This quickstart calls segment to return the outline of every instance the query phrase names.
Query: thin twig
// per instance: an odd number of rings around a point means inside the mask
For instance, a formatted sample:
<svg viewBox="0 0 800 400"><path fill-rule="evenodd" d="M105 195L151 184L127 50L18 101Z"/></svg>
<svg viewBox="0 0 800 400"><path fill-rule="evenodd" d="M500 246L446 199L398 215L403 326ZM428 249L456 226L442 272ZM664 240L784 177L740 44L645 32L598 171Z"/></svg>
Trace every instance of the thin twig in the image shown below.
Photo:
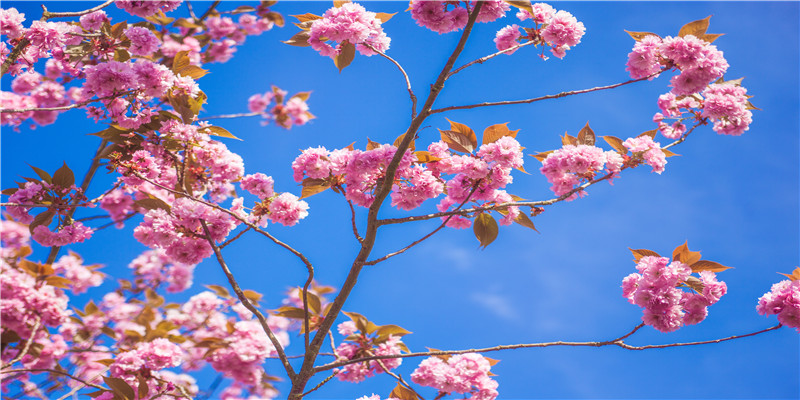
<svg viewBox="0 0 800 400"><path fill-rule="evenodd" d="M41 316L37 315L35 319L33 327L31 331L30 336L19 353L10 361L2 366L0 369L4 369L9 367L18 362L26 355L27 355L30 348L41 325Z"/></svg>
<svg viewBox="0 0 800 400"><path fill-rule="evenodd" d="M382 360L375 360L384 371L384 372L393 377L402 385L411 391L421 400L425 400L423 396L422 396L417 392L399 375L395 373L390 371L384 364Z"/></svg>
<svg viewBox="0 0 800 400"><path fill-rule="evenodd" d="M108 6L114 2L114 0L109 0L99 5L82 11L74 12L50 12L45 10L42 17L46 20L57 18L82 16L93 12L98 11Z"/></svg>
<svg viewBox="0 0 800 400"><path fill-rule="evenodd" d="M351 221L353 232L355 237L359 243L363 243L363 239L360 235L358 231L358 228L356 224L356 214L354 206L351 200L347 198L347 196L343 193L342 193L349 206L351 214Z"/></svg>
<svg viewBox="0 0 800 400"><path fill-rule="evenodd" d="M669 69L665 68L657 72L642 78L630 80L612 85L602 86L586 89L563 92L552 95L547 95L530 99L509 101L489 102L459 106L452 106L431 110L429 114L434 114L449 111L467 109L471 109L483 107L521 104L527 104L543 100L560 98L575 95L610 89L649 79L662 73Z"/></svg>
<svg viewBox="0 0 800 400"><path fill-rule="evenodd" d="M558 346L587 347L593 347L616 346L629 350L642 350L660 348L689 346L715 343L753 336L774 330L779 328L783 325L779 324L772 327L751 333L704 341L681 343L675 343L659 345L632 346L625 343L621 339L617 339L605 341L573 342L562 341L508 345L500 345L492 347L484 348L461 350L423 352L391 355L369 356L356 359L339 361L334 362L315 368L315 372L321 372L346 365L381 359L403 358L461 354L472 353L479 353L526 348L538 348ZM639 329L638 325L631 333L622 337L626 337Z"/></svg>
<svg viewBox="0 0 800 400"><path fill-rule="evenodd" d="M416 117L417 99L416 95L415 95L411 85L409 76L399 63L391 57L380 51L379 51L369 44L363 42L363 45L370 49L381 56L385 58L394 64L399 70L402 74L405 80L408 93L412 102L411 113L411 121Z"/></svg>
<svg viewBox="0 0 800 400"><path fill-rule="evenodd" d="M496 56L504 54L515 51L515 50L532 44L538 43L534 41L529 41L524 43L516 45L507 49L488 55L472 61L458 68L453 71L448 75L448 79L462 70L472 65L476 64L481 64Z"/></svg>
<svg viewBox="0 0 800 400"><path fill-rule="evenodd" d="M327 377L322 381L314 387L301 395L301 398L319 389L339 373L338 371L334 371L331 375Z"/></svg>
<svg viewBox="0 0 800 400"><path fill-rule="evenodd" d="M243 234L250 230L250 227L248 227L238 233L237 235L221 244L219 247L221 249L225 248L225 247L241 237Z"/></svg>
<svg viewBox="0 0 800 400"><path fill-rule="evenodd" d="M431 232L401 249L392 253L390 253L382 257L365 263L364 265L374 265L394 256L398 255L408 250L418 244L429 238L445 227L455 214L449 214L440 225ZM472 189L468 195L453 211L458 211L466 204L477 189L480 182L480 180L474 184Z"/></svg>
<svg viewBox="0 0 800 400"><path fill-rule="evenodd" d="M120 93L99 98L86 100L81 102L72 104L67 106L55 107L37 107L14 109L0 109L0 113L20 113L34 111L64 111L72 109L79 108L94 102L111 99L130 94L132 94L135 90L131 90Z"/></svg>
<svg viewBox="0 0 800 400"><path fill-rule="evenodd" d="M211 235L205 220L199 219L205 234L205 238L211 246L214 252L218 262L222 268L232 288L243 305L252 313L257 317L264 331L268 336L280 358L289 377L293 379L295 375L294 370L286 357L282 346L271 330L264 315L256 308L244 294L227 265L223 258L219 248Z"/></svg>
<svg viewBox="0 0 800 400"><path fill-rule="evenodd" d="M32 368L30 369L17 369L2 371L0 371L0 374L12 373L21 372L23 373L28 372L46 372L58 374L65 376L79 382L83 385L105 390L106 388L98 385L87 382L80 378L74 376L66 372L58 370L41 368Z"/></svg>

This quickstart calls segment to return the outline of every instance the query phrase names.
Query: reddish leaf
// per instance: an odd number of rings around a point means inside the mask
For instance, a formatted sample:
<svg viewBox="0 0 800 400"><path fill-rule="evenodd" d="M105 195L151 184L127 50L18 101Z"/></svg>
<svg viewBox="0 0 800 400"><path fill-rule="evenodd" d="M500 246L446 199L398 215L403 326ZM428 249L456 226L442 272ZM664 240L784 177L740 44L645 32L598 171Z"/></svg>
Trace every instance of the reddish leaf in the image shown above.
<svg viewBox="0 0 800 400"><path fill-rule="evenodd" d="M619 153L625 154L628 152L627 148L623 145L623 141L620 139L614 136L602 136L603 139L615 150Z"/></svg>
<svg viewBox="0 0 800 400"><path fill-rule="evenodd" d="M679 261L683 263L688 265L692 265L697 262L701 259L701 253L689 250L688 241L683 244L675 248L672 254L673 261Z"/></svg>
<svg viewBox="0 0 800 400"><path fill-rule="evenodd" d="M492 125L486 128L483 133L482 144L492 143L505 136L515 137L520 130L510 131L507 126L508 122L505 123Z"/></svg>
<svg viewBox="0 0 800 400"><path fill-rule="evenodd" d="M632 249L628 248L632 253L634 255L635 261L636 262L638 263L641 258L645 256L650 256L661 257L659 254L651 250L643 249Z"/></svg>
<svg viewBox="0 0 800 400"><path fill-rule="evenodd" d="M590 127L587 121L585 126L580 130L577 139L578 143L583 145L594 146L596 139L594 132Z"/></svg>
<svg viewBox="0 0 800 400"><path fill-rule="evenodd" d="M289 39L282 42L293 46L305 47L312 46L308 42L310 35L308 31L302 30L294 35Z"/></svg>
<svg viewBox="0 0 800 400"><path fill-rule="evenodd" d="M106 377L102 377L104 381L111 389L115 394L121 396L122 399L127 400L134 400L136 397L134 390L126 381L120 378Z"/></svg>
<svg viewBox="0 0 800 400"><path fill-rule="evenodd" d="M711 15L701 20L697 20L686 24L682 27L681 26L680 30L677 36L684 37L688 35L693 35L701 39L705 34L708 28Z"/></svg>
<svg viewBox="0 0 800 400"><path fill-rule="evenodd" d="M311 196L322 192L330 188L330 184L323 179L315 178L305 178L302 183L301 199L306 198Z"/></svg>
<svg viewBox="0 0 800 400"><path fill-rule="evenodd" d="M791 281L800 280L800 268L796 268L792 273L790 276L790 274L778 273L785 276L789 278Z"/></svg>
<svg viewBox="0 0 800 400"><path fill-rule="evenodd" d="M562 145L578 145L578 139L566 133L565 133L563 137L561 138L562 140Z"/></svg>
<svg viewBox="0 0 800 400"><path fill-rule="evenodd" d="M634 32L625 30L625 32L629 34L635 41L640 41L646 37L647 36L653 36L660 37L660 36L654 33L648 32Z"/></svg>
<svg viewBox="0 0 800 400"><path fill-rule="evenodd" d="M450 149L457 152L470 153L475 149L468 137L459 132L451 130L444 131L440 130L441 139L447 144Z"/></svg>
<svg viewBox="0 0 800 400"><path fill-rule="evenodd" d="M550 151L543 152L536 154L531 155L539 161L542 162L546 159L548 155L554 152L554 150L548 150Z"/></svg>
<svg viewBox="0 0 800 400"><path fill-rule="evenodd" d="M447 119L450 124L450 130L457 132L461 134L468 139L471 145L473 150L478 146L477 138L475 132L469 127L467 125L452 121Z"/></svg>
<svg viewBox="0 0 800 400"><path fill-rule="evenodd" d="M720 264L716 262L705 260L701 260L691 264L690 265L691 270L692 268L692 272L708 271L715 272L721 272L728 269L730 269L733 267L728 267Z"/></svg>
<svg viewBox="0 0 800 400"><path fill-rule="evenodd" d="M424 163L433 162L441 160L440 158L432 156L428 151L417 151L414 153L417 159L416 163Z"/></svg>
<svg viewBox="0 0 800 400"><path fill-rule="evenodd" d="M414 392L403 386L398 382L397 384L390 394L389 398L404 400L419 400L418 396Z"/></svg>
<svg viewBox="0 0 800 400"><path fill-rule="evenodd" d="M339 54L335 57L334 62L335 66L338 68L340 73L346 67L354 60L356 47L348 41L343 41L340 46L341 50Z"/></svg>

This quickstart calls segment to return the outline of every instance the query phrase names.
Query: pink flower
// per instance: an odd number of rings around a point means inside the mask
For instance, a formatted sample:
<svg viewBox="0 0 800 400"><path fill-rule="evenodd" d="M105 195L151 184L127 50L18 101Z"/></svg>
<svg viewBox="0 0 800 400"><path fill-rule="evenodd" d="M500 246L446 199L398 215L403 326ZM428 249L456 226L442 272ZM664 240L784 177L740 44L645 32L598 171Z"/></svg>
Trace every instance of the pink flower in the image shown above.
<svg viewBox="0 0 800 400"><path fill-rule="evenodd" d="M269 210L269 219L275 223L280 223L286 226L292 226L298 223L300 219L305 218L308 214L308 204L304 201L301 200L296 196L290 193L283 193L271 201L268 208Z"/></svg>
<svg viewBox="0 0 800 400"><path fill-rule="evenodd" d="M642 135L634 138L629 138L622 144L633 153L639 154L645 162L653 168L653 172L660 174L664 171L664 167L667 163L666 158L658 142L654 142L650 136L646 135Z"/></svg>
<svg viewBox="0 0 800 400"><path fill-rule="evenodd" d="M131 45L129 46L129 50L133 55L144 56L150 55L159 49L161 42L148 28L133 26L124 31L125 36L131 41Z"/></svg>
<svg viewBox="0 0 800 400"><path fill-rule="evenodd" d="M272 197L274 194L274 180L270 177L262 173L258 173L244 176L240 182L243 189L258 197L259 199L263 200Z"/></svg>
<svg viewBox="0 0 800 400"><path fill-rule="evenodd" d="M498 50L501 51L508 49L517 45L517 40L521 37L521 33L518 25L514 24L515 25L509 25L503 28L497 32L496 37L494 41ZM514 50L504 53L509 55L514 53L517 50Z"/></svg>
<svg viewBox="0 0 800 400"><path fill-rule="evenodd" d="M742 134L749 129L749 126L752 121L752 112L747 109L748 104L747 89L732 83L725 83L723 84L713 84L708 86L702 93L704 97L702 115L711 119L714 123L713 130L720 134L724 134L737 136Z"/></svg>
<svg viewBox="0 0 800 400"><path fill-rule="evenodd" d="M632 79L640 79L658 72L661 68L658 51L662 41L660 37L653 35L648 35L636 42L632 50L628 55L628 61L625 68L629 72ZM655 79L652 76L650 80Z"/></svg>
<svg viewBox="0 0 800 400"><path fill-rule="evenodd" d="M296 182L301 182L306 175L308 178L321 179L328 178L331 173L331 164L328 156L328 151L323 147L309 148L303 151L292 163L292 168L294 172L293 177Z"/></svg>
<svg viewBox="0 0 800 400"><path fill-rule="evenodd" d="M437 357L430 357L422 361L411 376L413 382L423 386L429 386L446 393L470 393L473 399L494 400L498 395L496 389L498 385L489 375L491 366L488 360L476 353L469 353L451 356L445 361Z"/></svg>
<svg viewBox="0 0 800 400"><path fill-rule="evenodd" d="M141 17L147 17L161 11L166 13L175 9L180 5L181 1L179 0L150 0L146 1L142 0L116 0L115 5L119 8L123 9L129 13Z"/></svg>
<svg viewBox="0 0 800 400"><path fill-rule="evenodd" d="M25 20L25 13L19 13L16 8L10 8L8 9L0 9L0 34L7 35L9 39L15 39L22 35L24 31L22 24Z"/></svg>
<svg viewBox="0 0 800 400"><path fill-rule="evenodd" d="M308 43L323 56L337 57L341 50L340 46L345 41L356 46L361 54L370 56L376 53L364 45L368 45L380 52L385 52L389 47L390 40L383 31L380 21L373 12L369 12L362 6L355 3L346 3L339 7L334 7L325 12L321 19L314 20L309 31ZM328 41L334 42L335 46L331 46Z"/></svg>
<svg viewBox="0 0 800 400"><path fill-rule="evenodd" d="M800 280L784 280L773 285L770 291L762 296L759 300L756 309L761 315L777 315L780 323L790 327L797 328L800 333Z"/></svg>
<svg viewBox="0 0 800 400"><path fill-rule="evenodd" d="M81 16L79 20L81 26L85 29L90 31L99 30L105 23L110 21L110 19L103 10L99 10L94 12Z"/></svg>
<svg viewBox="0 0 800 400"><path fill-rule="evenodd" d="M579 43L581 38L585 32L585 28L583 24L576 19L571 13L562 10L556 12L542 32L542 38L554 47L570 46L574 46Z"/></svg>

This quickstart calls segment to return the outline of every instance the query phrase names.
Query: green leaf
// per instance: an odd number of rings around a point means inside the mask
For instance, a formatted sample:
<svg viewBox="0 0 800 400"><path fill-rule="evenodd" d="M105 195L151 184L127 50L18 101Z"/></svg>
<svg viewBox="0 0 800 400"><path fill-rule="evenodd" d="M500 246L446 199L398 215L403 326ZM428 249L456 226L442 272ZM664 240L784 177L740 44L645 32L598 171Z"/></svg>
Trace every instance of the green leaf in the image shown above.
<svg viewBox="0 0 800 400"><path fill-rule="evenodd" d="M479 241L481 247L485 248L497 238L499 231L498 224L492 215L488 213L480 213L475 219L473 223L473 230L476 237Z"/></svg>

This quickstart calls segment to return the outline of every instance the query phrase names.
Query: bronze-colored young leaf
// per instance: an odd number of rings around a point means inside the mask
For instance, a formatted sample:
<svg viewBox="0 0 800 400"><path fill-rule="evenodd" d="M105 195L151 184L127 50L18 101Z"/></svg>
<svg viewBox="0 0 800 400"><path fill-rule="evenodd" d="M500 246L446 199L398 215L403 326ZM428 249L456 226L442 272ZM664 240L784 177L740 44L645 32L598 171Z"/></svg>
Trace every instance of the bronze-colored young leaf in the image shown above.
<svg viewBox="0 0 800 400"><path fill-rule="evenodd" d="M32 233L37 226L42 225L46 227L51 223L55 214L55 211L51 209L47 209L46 211L39 213L29 225L29 231Z"/></svg>
<svg viewBox="0 0 800 400"><path fill-rule="evenodd" d="M340 52L334 59L334 65L338 68L340 73L346 67L354 60L356 47L348 41L343 41L340 46Z"/></svg>
<svg viewBox="0 0 800 400"><path fill-rule="evenodd" d="M171 23L176 19L174 18L168 17L161 11L160 10L157 14L146 17L145 18L146 20L159 25L167 25Z"/></svg>
<svg viewBox="0 0 800 400"><path fill-rule="evenodd" d="M167 203L160 199L152 197L150 198L135 200L134 203L136 205L147 210L162 209L166 211L170 211L171 207Z"/></svg>
<svg viewBox="0 0 800 400"><path fill-rule="evenodd" d="M644 132L636 136L638 137L645 136L649 136L654 139L658 131L657 129L653 129Z"/></svg>
<svg viewBox="0 0 800 400"><path fill-rule="evenodd" d="M254 7L250 6L243 5L238 7L231 12L233 14L237 14L251 12L255 12L256 10Z"/></svg>
<svg viewBox="0 0 800 400"><path fill-rule="evenodd" d="M299 47L307 47L312 46L307 42L310 37L310 32L303 30L300 31L291 37L291 38L283 42L283 43Z"/></svg>
<svg viewBox="0 0 800 400"><path fill-rule="evenodd" d="M298 15L290 15L293 17L297 18L301 23L304 22L311 21L319 19L323 18L322 17L311 13L304 13L306 14Z"/></svg>
<svg viewBox="0 0 800 400"><path fill-rule="evenodd" d="M509 136L515 138L519 130L510 130L507 126L508 122L505 123L492 125L488 127L484 130L482 140L482 144L492 143L505 136Z"/></svg>
<svg viewBox="0 0 800 400"><path fill-rule="evenodd" d="M452 121L447 119L450 124L450 130L455 131L461 134L468 139L473 149L477 148L478 144L477 137L473 129L468 126L464 124Z"/></svg>
<svg viewBox="0 0 800 400"><path fill-rule="evenodd" d="M479 241L481 247L485 248L497 238L499 231L498 224L492 215L488 213L480 213L475 219L473 223L473 230L476 237Z"/></svg>
<svg viewBox="0 0 800 400"><path fill-rule="evenodd" d="M385 325L381 326L376 330L376 334L379 336L392 335L396 337L401 337L408 334L413 333L399 326L390 324L391 325Z"/></svg>
<svg viewBox="0 0 800 400"><path fill-rule="evenodd" d="M793 274L789 274L779 273L779 274L783 275L790 279L791 281L800 280L800 268L796 268L792 273Z"/></svg>
<svg viewBox="0 0 800 400"><path fill-rule="evenodd" d="M725 34L705 34L699 38L709 43L713 43L716 39L724 35Z"/></svg>
<svg viewBox="0 0 800 400"><path fill-rule="evenodd" d="M451 356L446 354L442 355L435 355L433 356L442 359L443 361L447 361ZM427 352L441 352L442 350L437 349L428 347L425 348L429 351Z"/></svg>
<svg viewBox="0 0 800 400"><path fill-rule="evenodd" d="M303 101L307 101L309 99L311 92L312 91L307 91L305 92L299 92L292 96L290 97L293 98L297 98Z"/></svg>
<svg viewBox="0 0 800 400"><path fill-rule="evenodd" d="M716 262L705 260L700 260L689 265L693 272L707 271L716 272L721 272L728 269L731 269L732 267L725 266L720 264Z"/></svg>
<svg viewBox="0 0 800 400"><path fill-rule="evenodd" d="M680 156L680 155L673 152L667 149L661 149L661 150L665 156L666 157Z"/></svg>
<svg viewBox="0 0 800 400"><path fill-rule="evenodd" d="M746 109L749 110L758 110L760 111L761 109L756 107L749 101L747 101L746 104Z"/></svg>
<svg viewBox="0 0 800 400"><path fill-rule="evenodd" d="M525 213L521 212L520 212L518 216L513 221L525 227L532 229L537 232L539 232L536 228L533 222Z"/></svg>
<svg viewBox="0 0 800 400"><path fill-rule="evenodd" d="M194 65L189 65L175 71L177 75L186 76L190 77L195 80L197 80L202 77L209 73L209 71Z"/></svg>
<svg viewBox="0 0 800 400"><path fill-rule="evenodd" d="M433 156L427 151L417 151L414 153L417 159L416 163L424 163L433 162L441 160L441 158Z"/></svg>
<svg viewBox="0 0 800 400"><path fill-rule="evenodd" d="M306 198L324 191L331 188L330 184L323 179L315 178L305 178L302 183L301 199Z"/></svg>
<svg viewBox="0 0 800 400"><path fill-rule="evenodd" d="M556 150L551 150L543 152L539 153L530 155L535 158L539 161L542 162L546 159L548 155L554 152Z"/></svg>
<svg viewBox="0 0 800 400"><path fill-rule="evenodd" d="M314 292L309 291L306 293L308 301L308 307L311 312L315 314L320 314L322 310L320 298ZM298 292L299 296L302 300L302 289L298 288L299 294Z"/></svg>
<svg viewBox="0 0 800 400"><path fill-rule="evenodd" d="M683 283L683 284L692 289L698 293L702 293L704 289L704 285L701 280L696 277L692 276L689 276Z"/></svg>
<svg viewBox="0 0 800 400"><path fill-rule="evenodd" d="M96 398L104 394L110 392L107 390L97 390L97 391L86 393L84 394L92 398Z"/></svg>
<svg viewBox="0 0 800 400"><path fill-rule="evenodd" d="M397 14L396 12L394 13L389 14L389 13L378 12L377 14L376 12L376 19L380 20L382 24L390 20L393 16Z"/></svg>
<svg viewBox="0 0 800 400"><path fill-rule="evenodd" d="M65 162L59 169L54 172L53 177L52 183L63 188L70 188L75 182L74 172L69 168Z"/></svg>
<svg viewBox="0 0 800 400"><path fill-rule="evenodd" d="M402 400L419 400L418 396L414 392L407 388L403 386L398 382L397 384L388 397L390 398Z"/></svg>
<svg viewBox="0 0 800 400"><path fill-rule="evenodd" d="M360 314L355 312L347 312L343 311L342 313L346 315L355 323L358 330L363 333L367 333L367 328L368 322L367 318Z"/></svg>
<svg viewBox="0 0 800 400"><path fill-rule="evenodd" d="M139 398L142 399L147 398L147 394L149 393L149 390L146 379L138 379L138 390L137 388Z"/></svg>
<svg viewBox="0 0 800 400"><path fill-rule="evenodd" d="M60 276L52 275L45 278L45 282L49 285L63 289L68 289L72 285L72 281L66 278Z"/></svg>
<svg viewBox="0 0 800 400"><path fill-rule="evenodd" d="M372 139L367 138L368 143L366 147L367 152L368 151L373 150L380 147L381 145L380 143L370 140Z"/></svg>
<svg viewBox="0 0 800 400"><path fill-rule="evenodd" d="M451 130L444 131L440 129L440 134L441 138L448 146L452 150L458 152L468 153L472 153L475 148L469 138L463 134L459 132Z"/></svg>
<svg viewBox="0 0 800 400"><path fill-rule="evenodd" d="M270 21L274 23L276 26L281 27L285 26L285 20L281 14L277 12L272 12L272 11L267 13L265 17Z"/></svg>
<svg viewBox="0 0 800 400"><path fill-rule="evenodd" d="M120 378L116 378L103 376L104 381L115 394L119 396L124 400L134 400L136 397L134 390L126 381Z"/></svg>
<svg viewBox="0 0 800 400"><path fill-rule="evenodd" d="M37 174L43 181L48 183L52 183L52 178L49 173L39 168L32 165L28 164Z"/></svg>
<svg viewBox="0 0 800 400"><path fill-rule="evenodd" d="M646 37L647 36L655 36L660 38L660 36L654 33L650 32L636 32L625 30L623 30L627 33L636 41L640 41Z"/></svg>
<svg viewBox="0 0 800 400"><path fill-rule="evenodd" d="M301 320L305 319L305 315L306 315L305 311L301 308L290 306L284 306L272 312L274 315L288 318L293 319L301 319Z"/></svg>
<svg viewBox="0 0 800 400"><path fill-rule="evenodd" d="M406 133L404 133L400 135L394 140L393 145L394 146L398 148L405 137ZM409 145L408 150L414 152L415 150L415 139L411 139L411 141Z"/></svg>
<svg viewBox="0 0 800 400"><path fill-rule="evenodd" d="M606 135L608 136L602 136L603 139L615 150L619 153L626 154L627 152L627 148L623 145L623 141L620 139L614 136Z"/></svg>
<svg viewBox="0 0 800 400"><path fill-rule="evenodd" d="M688 265L692 265L697 262L701 259L701 253L689 250L688 245L688 240L685 243L675 248L672 254L673 261L679 261L683 263Z"/></svg>
<svg viewBox="0 0 800 400"><path fill-rule="evenodd" d="M632 249L628 248L632 253L636 262L638 263L641 258L645 256L652 256L659 257L661 256L657 253L651 250L643 249Z"/></svg>
<svg viewBox="0 0 800 400"><path fill-rule="evenodd" d="M20 188L9 188L7 189L2 189L4 190L0 191L0 194L8 196L10 196L17 192Z"/></svg>
<svg viewBox="0 0 800 400"><path fill-rule="evenodd" d="M578 144L590 146L594 146L596 141L596 137L594 131L590 127L588 121L587 121L586 125L580 130L577 139Z"/></svg>
<svg viewBox="0 0 800 400"><path fill-rule="evenodd" d="M253 303L256 304L260 301L263 296L259 293L255 291L247 289L243 291L244 296Z"/></svg>
<svg viewBox="0 0 800 400"><path fill-rule="evenodd" d="M343 5L349 3L351 3L351 0L335 0L333 1L334 7L339 8Z"/></svg>
<svg viewBox="0 0 800 400"><path fill-rule="evenodd" d="M230 138L238 140L243 140L237 137L227 130L221 127L217 126L210 126L205 129L205 131L209 134L215 136Z"/></svg>
<svg viewBox="0 0 800 400"><path fill-rule="evenodd" d="M172 66L172 71L178 73L176 72L192 64L188 55L188 51L180 51L174 56Z"/></svg>
<svg viewBox="0 0 800 400"><path fill-rule="evenodd" d="M560 138L562 139L562 145L579 145L578 140L577 138L570 135L565 132L564 136Z"/></svg>
<svg viewBox="0 0 800 400"><path fill-rule="evenodd" d="M490 366L493 366L499 363L501 361L497 359L494 359L487 357L484 356L485 359L489 362Z"/></svg>
<svg viewBox="0 0 800 400"><path fill-rule="evenodd" d="M119 48L121 49L115 49L114 52L114 61L123 62L127 61L131 59L131 55L130 54L127 50L123 49Z"/></svg>
<svg viewBox="0 0 800 400"><path fill-rule="evenodd" d="M292 23L296 26L301 29L305 31L309 31L314 21L312 20L313 21L308 21L296 23Z"/></svg>
<svg viewBox="0 0 800 400"><path fill-rule="evenodd" d="M681 27L679 31L678 36L683 37L690 35L700 38L705 34L708 28L711 15L701 20L698 20L688 23Z"/></svg>
<svg viewBox="0 0 800 400"><path fill-rule="evenodd" d="M527 12L531 15L535 14L534 13L530 0L503 0L507 3L522 10L528 11Z"/></svg>

